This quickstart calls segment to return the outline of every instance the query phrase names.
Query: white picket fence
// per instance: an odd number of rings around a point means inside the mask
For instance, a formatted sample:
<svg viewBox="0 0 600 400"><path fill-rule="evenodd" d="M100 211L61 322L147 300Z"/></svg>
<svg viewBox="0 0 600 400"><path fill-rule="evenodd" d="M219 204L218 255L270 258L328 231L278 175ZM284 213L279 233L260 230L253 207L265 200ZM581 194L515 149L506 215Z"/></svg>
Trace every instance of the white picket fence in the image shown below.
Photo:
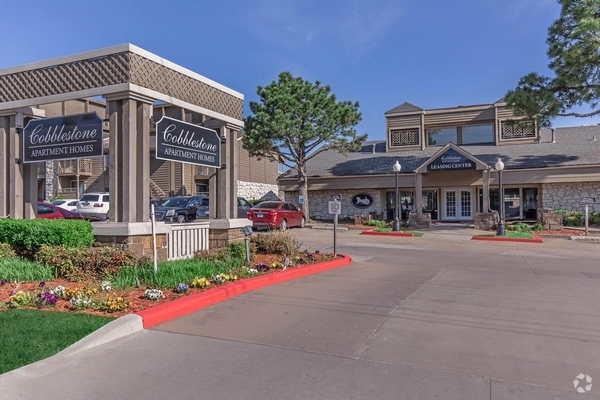
<svg viewBox="0 0 600 400"><path fill-rule="evenodd" d="M191 258L197 250L209 250L209 228L210 224L207 222L190 222L192 223L174 224L171 225L171 230L167 235L167 260L173 260Z"/></svg>

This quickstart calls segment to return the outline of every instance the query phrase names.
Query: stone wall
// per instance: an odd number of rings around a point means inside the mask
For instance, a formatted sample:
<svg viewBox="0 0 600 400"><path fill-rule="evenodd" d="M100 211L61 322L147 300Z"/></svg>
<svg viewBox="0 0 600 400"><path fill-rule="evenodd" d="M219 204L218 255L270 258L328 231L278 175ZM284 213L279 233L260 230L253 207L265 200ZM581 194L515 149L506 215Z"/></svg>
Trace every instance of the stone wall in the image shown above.
<svg viewBox="0 0 600 400"><path fill-rule="evenodd" d="M547 209L575 211L582 211L586 208L579 201L580 197L592 197L596 198L596 204L590 205L589 210L600 212L600 182L577 182L575 183L554 183L542 184L542 208Z"/></svg>
<svg viewBox="0 0 600 400"><path fill-rule="evenodd" d="M152 235L120 236L114 235L116 236L96 236L95 239L94 246L115 246L128 249L134 253L137 257L145 257L153 259L153 239ZM167 261L167 234L156 234L157 260L160 262Z"/></svg>
<svg viewBox="0 0 600 400"><path fill-rule="evenodd" d="M237 184L237 193L239 197L242 197L248 200L255 200L259 199L270 200L279 200L278 185L274 185L261 183L238 181Z"/></svg>
<svg viewBox="0 0 600 400"><path fill-rule="evenodd" d="M243 240L245 236L240 228L231 228L229 229L210 229L209 234L209 248L214 249L224 247L233 242L239 240Z"/></svg>
<svg viewBox="0 0 600 400"><path fill-rule="evenodd" d="M328 220L333 219L333 215L328 214L328 203L331 199L331 195L341 195L342 199L341 204L341 213L338 218L349 218L353 220L356 215L360 215L372 213L380 213L383 219L385 219L385 190L369 189L363 190L339 190L317 191L310 191L308 194L309 210L310 218L314 218L318 220ZM369 194L373 199L373 204L367 208L358 208L353 205L351 201L352 197L358 194ZM285 192L285 200L299 206L298 191L292 192Z"/></svg>

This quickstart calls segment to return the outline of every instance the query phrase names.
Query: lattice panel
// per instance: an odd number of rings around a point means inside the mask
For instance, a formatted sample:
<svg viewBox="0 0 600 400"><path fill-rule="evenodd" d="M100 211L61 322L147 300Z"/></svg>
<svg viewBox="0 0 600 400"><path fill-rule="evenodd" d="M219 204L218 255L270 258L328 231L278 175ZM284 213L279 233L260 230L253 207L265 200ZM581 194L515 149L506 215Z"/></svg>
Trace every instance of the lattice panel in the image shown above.
<svg viewBox="0 0 600 400"><path fill-rule="evenodd" d="M501 125L502 139L513 139L528 138L532 138L536 137L535 125L531 120L526 122L502 122Z"/></svg>
<svg viewBox="0 0 600 400"><path fill-rule="evenodd" d="M54 95L129 82L129 54L125 52L84 60L10 74L0 76L0 102L7 102Z"/></svg>
<svg viewBox="0 0 600 400"><path fill-rule="evenodd" d="M403 130L391 131L391 146L400 146L419 145L419 129L412 129L410 130Z"/></svg>
<svg viewBox="0 0 600 400"><path fill-rule="evenodd" d="M243 119L243 100L197 80L134 53L131 53L131 82L140 86L160 92L195 105L206 108L239 120Z"/></svg>
<svg viewBox="0 0 600 400"><path fill-rule="evenodd" d="M197 165L195 167L195 174L198 175L206 176L210 175L209 167Z"/></svg>

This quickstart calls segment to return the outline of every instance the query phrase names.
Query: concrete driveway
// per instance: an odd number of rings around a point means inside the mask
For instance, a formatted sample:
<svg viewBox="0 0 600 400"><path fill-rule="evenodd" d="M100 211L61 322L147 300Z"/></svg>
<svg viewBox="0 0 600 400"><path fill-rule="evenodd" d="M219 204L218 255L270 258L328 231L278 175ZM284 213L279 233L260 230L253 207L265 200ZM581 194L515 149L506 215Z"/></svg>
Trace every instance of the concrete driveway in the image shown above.
<svg viewBox="0 0 600 400"><path fill-rule="evenodd" d="M28 367L0 376L0 398L33 399L45 394L60 394L62 399L162 399L170 397L188 399L580 399L573 382L581 372L593 379L591 390L583 398L600 398L600 244L553 239L540 244L473 242L463 230L429 232L422 238L365 237L354 231L338 232L338 252L354 257L353 265L242 295L199 312L62 359L42 360L44 368ZM331 251L332 231L294 228L291 232L312 250Z"/></svg>

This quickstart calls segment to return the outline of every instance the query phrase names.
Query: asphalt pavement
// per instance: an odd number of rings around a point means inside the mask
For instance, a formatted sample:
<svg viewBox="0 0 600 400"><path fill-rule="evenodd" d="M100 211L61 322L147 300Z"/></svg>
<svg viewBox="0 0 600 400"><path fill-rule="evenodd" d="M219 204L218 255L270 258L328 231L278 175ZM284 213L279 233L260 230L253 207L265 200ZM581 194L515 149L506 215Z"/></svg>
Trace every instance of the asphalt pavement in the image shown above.
<svg viewBox="0 0 600 400"><path fill-rule="evenodd" d="M352 230L337 232L337 251L355 259L352 265L251 292L147 330L137 331L91 348L44 360L0 376L0 399L36 399L46 395L63 399L412 399L600 399L600 244L548 238L543 244L471 241L468 229L459 227L427 232L422 238L368 237ZM310 250L332 251L333 231L295 228L292 232Z"/></svg>

